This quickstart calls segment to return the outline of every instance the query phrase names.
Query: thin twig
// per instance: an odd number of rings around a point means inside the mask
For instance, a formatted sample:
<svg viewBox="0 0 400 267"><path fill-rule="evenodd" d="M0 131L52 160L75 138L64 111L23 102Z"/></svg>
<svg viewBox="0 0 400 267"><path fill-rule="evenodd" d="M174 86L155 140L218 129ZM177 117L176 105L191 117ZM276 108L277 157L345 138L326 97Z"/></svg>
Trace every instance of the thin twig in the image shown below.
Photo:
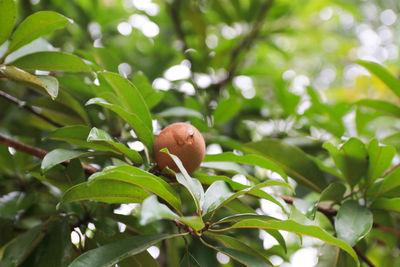
<svg viewBox="0 0 400 267"><path fill-rule="evenodd" d="M240 63L239 57L241 53L245 51L250 49L254 41L259 35L261 29L264 23L265 18L268 12L273 4L273 0L267 0L261 7L255 22L251 30L247 36L243 38L241 42L232 50L230 57L230 61L228 65L228 73L225 79L224 79L218 83L217 88L220 91L227 83L231 81L235 74Z"/></svg>
<svg viewBox="0 0 400 267"><path fill-rule="evenodd" d="M323 205L319 204L317 208L317 210L329 217L335 216L336 215L338 211L335 209L329 207L329 205ZM287 203L292 205L295 199L296 198L281 195L280 197Z"/></svg>
<svg viewBox="0 0 400 267"><path fill-rule="evenodd" d="M370 267L375 267L375 265L367 258L365 254L360 251L355 245L353 248L357 255Z"/></svg>
<svg viewBox="0 0 400 267"><path fill-rule="evenodd" d="M399 238L400 236L400 230L390 227L374 223L373 226L373 227L382 231L394 234L398 236Z"/></svg>
<svg viewBox="0 0 400 267"><path fill-rule="evenodd" d="M384 177L391 173L392 172L399 167L400 167L400 163L397 164L385 171L382 175L382 177Z"/></svg>
<svg viewBox="0 0 400 267"><path fill-rule="evenodd" d="M17 150L25 153L43 159L46 155L48 153L47 151L37 147L26 144L8 137L2 134L0 134L0 144L2 144L8 147L11 147ZM82 164L82 168L84 169L87 174L92 174L99 171L98 169L90 165L84 164ZM68 165L70 161L67 161L62 164L67 165Z"/></svg>
<svg viewBox="0 0 400 267"><path fill-rule="evenodd" d="M54 126L59 127L61 127L64 126L54 121L35 110L34 108L26 104L26 102L20 100L0 90L0 97L1 97L12 103L13 103L26 110Z"/></svg>

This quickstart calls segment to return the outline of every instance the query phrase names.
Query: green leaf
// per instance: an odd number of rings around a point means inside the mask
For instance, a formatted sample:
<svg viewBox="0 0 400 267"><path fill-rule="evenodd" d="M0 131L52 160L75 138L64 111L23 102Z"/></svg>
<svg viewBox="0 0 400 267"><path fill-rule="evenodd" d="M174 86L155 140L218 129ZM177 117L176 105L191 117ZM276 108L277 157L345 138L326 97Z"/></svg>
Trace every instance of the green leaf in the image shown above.
<svg viewBox="0 0 400 267"><path fill-rule="evenodd" d="M281 167L271 160L268 159L268 158L253 154L240 156L232 152L225 152L218 154L210 155L206 155L203 161L204 162L232 162L257 166L273 171L277 173L282 176L287 181L287 176Z"/></svg>
<svg viewBox="0 0 400 267"><path fill-rule="evenodd" d="M79 159L77 158L71 160L66 169L66 174L73 185L81 183L85 181L86 179L85 173L81 163Z"/></svg>
<svg viewBox="0 0 400 267"><path fill-rule="evenodd" d="M201 218L196 216L188 217L181 217L176 214L172 211L164 204L159 203L156 196L152 195L143 201L141 208L141 215L140 224L145 225L158 220L165 219L173 220L175 219L191 227L195 230L198 231L204 228L204 224Z"/></svg>
<svg viewBox="0 0 400 267"><path fill-rule="evenodd" d="M268 263L267 263L262 259L253 255L249 254L248 253L233 249L224 247L214 247L214 249L227 255L231 258L245 265L245 266L258 267L272 267L272 265Z"/></svg>
<svg viewBox="0 0 400 267"><path fill-rule="evenodd" d="M219 103L213 114L214 118L214 122L217 126L218 125L226 121L236 114L240 109L241 107L241 101L239 101L239 98L232 96L232 97L222 100Z"/></svg>
<svg viewBox="0 0 400 267"><path fill-rule="evenodd" d="M38 77L33 75L18 68L11 66L0 66L0 73L10 79L18 82L27 83L33 85L32 89L38 90L41 94L44 91L39 88L43 88L53 99L57 97L58 93L58 82L55 77L43 76Z"/></svg>
<svg viewBox="0 0 400 267"><path fill-rule="evenodd" d="M205 236L215 240L227 247L233 249L246 253L262 260L266 263L272 266L272 265L268 259L261 253L255 249L247 245L243 242L238 239L235 238L227 235L223 235L210 232L205 232Z"/></svg>
<svg viewBox="0 0 400 267"><path fill-rule="evenodd" d="M45 233L43 230L43 225L40 225L33 228L22 234L6 247L0 262L0 267L15 267L21 264L24 260L38 244L43 238Z"/></svg>
<svg viewBox="0 0 400 267"><path fill-rule="evenodd" d="M107 180L118 181L138 186L157 195L164 200L170 205L179 213L181 213L181 201L178 194L176 192L170 185L160 178L156 176L137 168L130 166L121 166L117 167L109 168L107 170L93 174L89 179L90 182L93 182L101 180Z"/></svg>
<svg viewBox="0 0 400 267"><path fill-rule="evenodd" d="M394 76L385 68L381 65L373 62L359 60L355 62L366 68L370 72L375 75L383 82L399 97L400 97L400 81Z"/></svg>
<svg viewBox="0 0 400 267"><path fill-rule="evenodd" d="M384 173L384 172L390 165L392 160L396 153L395 148L390 146L381 146L375 137L368 145L369 165L367 173L367 184L371 184Z"/></svg>
<svg viewBox="0 0 400 267"><path fill-rule="evenodd" d="M383 113L391 116L400 117L400 108L394 104L390 102L381 100L367 99L358 100L355 104L366 107L372 108Z"/></svg>
<svg viewBox="0 0 400 267"><path fill-rule="evenodd" d="M152 131L152 118L146 103L138 89L127 79L120 75L116 73L108 72L103 72L98 74L99 78L106 80L109 85L110 85L117 95L119 100L129 112L135 114L139 118L140 118L150 131Z"/></svg>
<svg viewBox="0 0 400 267"><path fill-rule="evenodd" d="M7 194L4 194L0 199L0 217L3 218L15 219L24 214L25 211L32 205L35 200L34 195L32 194L26 194L22 192L14 191Z"/></svg>
<svg viewBox="0 0 400 267"><path fill-rule="evenodd" d="M216 182L212 183L206 191L204 197L205 200L202 207L202 214L204 215L214 210L222 203L227 199L234 194L229 187L224 181L214 181Z"/></svg>
<svg viewBox="0 0 400 267"><path fill-rule="evenodd" d="M75 72L88 72L92 70L82 59L75 55L63 52L53 51L44 51L42 52L38 52L24 56L11 63L13 65L19 68L26 70L32 71L37 70L52 71Z"/></svg>
<svg viewBox="0 0 400 267"><path fill-rule="evenodd" d="M308 158L306 153L294 146L286 144L279 140L275 139L265 139L261 141L249 143L245 145L244 149L248 151L262 156L274 162L284 170L287 175L294 179L299 183L306 186L315 191L320 192L327 186L326 182L324 179L323 174L312 160Z"/></svg>
<svg viewBox="0 0 400 267"><path fill-rule="evenodd" d="M140 203L150 195L149 193L140 187L123 182L110 180L101 180L94 182L87 182L76 185L67 190L63 195L60 201L59 205L61 206L69 202L85 200L94 200L103 202L108 203Z"/></svg>
<svg viewBox="0 0 400 267"><path fill-rule="evenodd" d="M359 205L357 201L353 200L349 200L344 203L340 208L336 217L335 218L335 223L334 223L338 238L343 240L352 246L356 245L361 239L367 235L372 228L373 220L371 211L367 208Z"/></svg>
<svg viewBox="0 0 400 267"><path fill-rule="evenodd" d="M158 234L152 235L143 235L131 237L125 239L117 242L105 245L95 249L90 250L81 255L72 262L68 267L109 267L113 266L122 260L126 258L137 254L145 250L151 246L163 240L175 237L180 235Z"/></svg>
<svg viewBox="0 0 400 267"><path fill-rule="evenodd" d="M221 219L213 223L213 225L216 225L224 223L236 222L249 219L255 219L265 221L272 220L276 219L276 218L266 215L260 215L256 213L240 213L242 214L237 214L228 216Z"/></svg>
<svg viewBox="0 0 400 267"><path fill-rule="evenodd" d="M31 15L24 20L18 27L13 34L7 51L7 55L21 47L42 36L52 32L57 29L61 28L72 23L69 19L58 13L51 11L40 11Z"/></svg>
<svg viewBox="0 0 400 267"><path fill-rule="evenodd" d="M400 186L400 168L396 168L386 176L384 177L383 181L378 182L373 184L367 193L378 196L384 194L397 187Z"/></svg>
<svg viewBox="0 0 400 267"><path fill-rule="evenodd" d="M180 267L201 267L199 263L198 262L189 251L186 251L186 252L180 263Z"/></svg>
<svg viewBox="0 0 400 267"><path fill-rule="evenodd" d="M75 150L61 149L55 149L46 154L47 155L43 158L41 166L41 170L44 174L46 172L56 165L65 161L76 158L92 156L100 153Z"/></svg>
<svg viewBox="0 0 400 267"><path fill-rule="evenodd" d="M156 114L157 116L162 118L169 117L192 117L196 118L203 119L203 115L199 112L195 110L189 108L183 107L173 107Z"/></svg>
<svg viewBox="0 0 400 267"><path fill-rule="evenodd" d="M380 197L372 203L371 208L372 209L383 210L387 211L391 211L395 212L400 213L400 198L390 198Z"/></svg>
<svg viewBox="0 0 400 267"><path fill-rule="evenodd" d="M154 137L152 132L149 127L147 127L139 116L133 113L124 110L122 107L109 103L103 99L99 98L92 98L85 104L88 105L96 104L105 107L111 110L116 113L130 125L135 132L139 139L147 148L151 155L153 142Z"/></svg>
<svg viewBox="0 0 400 267"><path fill-rule="evenodd" d="M333 182L335 183L332 183L322 192L320 197L320 201L332 201L339 202L341 201L346 190L346 188L344 184L337 182Z"/></svg>
<svg viewBox="0 0 400 267"><path fill-rule="evenodd" d="M111 136L106 132L104 130L98 129L94 127L95 128L92 128L88 135L87 140L89 142L104 144L105 147L107 147L107 151L111 151L116 153L125 155L128 159L129 159L136 165L141 165L143 162L141 155L135 150L131 149L120 143L115 142Z"/></svg>
<svg viewBox="0 0 400 267"><path fill-rule="evenodd" d="M323 147L327 150L333 159L336 166L341 172L346 179L353 188L361 179L366 174L368 166L368 162L367 158L368 156L367 151L363 142L356 138L351 138L338 149L330 143L324 143Z"/></svg>
<svg viewBox="0 0 400 267"><path fill-rule="evenodd" d="M297 210L298 210L304 215L311 220L314 220L317 210L318 205L318 201L311 201L300 199L295 199L293 203L293 204Z"/></svg>
<svg viewBox="0 0 400 267"><path fill-rule="evenodd" d="M294 221L290 220L280 221L276 220L262 221L255 219L248 219L236 223L231 227L222 230L234 229L249 228L257 228L267 230L271 229L278 230L282 230L295 233L309 236L317 238L325 242L338 247L344 250L353 257L359 266L358 256L357 255L350 245L343 241L332 236L323 229L317 226L309 225L302 225Z"/></svg>
<svg viewBox="0 0 400 267"><path fill-rule="evenodd" d="M189 192L192 196L195 202L197 208L198 214L201 214L201 209L203 205L204 201L204 192L203 188L201 184L198 180L193 178L188 174L183 165L181 161L178 157L174 155L169 153L168 149L164 148L164 149L159 150L169 155L173 160L181 172L182 173L176 173L176 180L181 184L188 189Z"/></svg>
<svg viewBox="0 0 400 267"><path fill-rule="evenodd" d="M0 0L0 26L1 24L0 33L0 45L2 45L9 37L13 29L15 23L17 10L16 11L16 7L15 0Z"/></svg>
<svg viewBox="0 0 400 267"><path fill-rule="evenodd" d="M133 83L140 92L145 100L148 107L150 109L155 106L160 102L163 97L163 93L161 92L157 92L152 86L145 75L143 73L139 72L134 76Z"/></svg>

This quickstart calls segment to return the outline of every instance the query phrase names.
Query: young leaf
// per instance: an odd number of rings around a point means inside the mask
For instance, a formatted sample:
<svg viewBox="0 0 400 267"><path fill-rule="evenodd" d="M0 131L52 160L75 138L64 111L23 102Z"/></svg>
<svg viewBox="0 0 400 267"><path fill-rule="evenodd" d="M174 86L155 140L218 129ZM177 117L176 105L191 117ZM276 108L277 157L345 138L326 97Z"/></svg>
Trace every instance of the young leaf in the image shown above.
<svg viewBox="0 0 400 267"><path fill-rule="evenodd" d="M143 235L131 237L122 240L117 242L105 245L95 249L90 250L81 255L72 262L68 267L106 267L113 266L122 260L133 255L135 255L145 250L151 246L161 241L166 239L173 238L180 235L158 234L152 235Z"/></svg>
<svg viewBox="0 0 400 267"><path fill-rule="evenodd" d="M130 125L135 132L141 142L146 146L150 153L152 153L153 138L153 134L149 127L147 127L140 117L137 115L124 110L123 108L117 105L111 104L103 99L99 98L92 98L85 104L88 105L96 104L105 107L111 110L116 113Z"/></svg>
<svg viewBox="0 0 400 267"><path fill-rule="evenodd" d="M22 69L32 71L37 70L52 71L75 72L88 72L92 70L82 59L75 55L62 52L54 51L44 51L42 52L38 52L21 57L16 60L10 64Z"/></svg>
<svg viewBox="0 0 400 267"><path fill-rule="evenodd" d="M159 203L156 196L152 195L143 201L141 208L141 217L140 224L145 225L158 220L165 219L173 220L175 219L184 223L191 227L195 230L198 231L204 228L204 224L201 218L196 216L190 217L181 217L176 214L167 207L166 205Z"/></svg>
<svg viewBox="0 0 400 267"><path fill-rule="evenodd" d="M150 195L149 193L140 187L123 182L110 180L101 180L94 182L87 182L76 185L67 190L63 195L60 201L59 205L63 205L69 202L84 200L94 200L103 202L108 203L140 203Z"/></svg>
<svg viewBox="0 0 400 267"><path fill-rule="evenodd" d="M232 226L223 230L233 229L252 228L257 228L267 230L271 229L278 230L282 230L313 237L317 238L327 243L331 244L340 248L344 250L353 257L359 266L358 256L357 255L350 245L343 241L332 236L323 229L317 226L309 225L302 225L294 221L290 220L280 221L276 220L262 221L254 219L248 219L236 223Z"/></svg>
<svg viewBox="0 0 400 267"><path fill-rule="evenodd" d="M372 183L383 174L385 170L389 167L394 156L396 152L395 148L390 146L380 146L378 140L374 139L368 144L369 165L367 173L367 185Z"/></svg>
<svg viewBox="0 0 400 267"><path fill-rule="evenodd" d="M324 143L323 147L328 150L330 155L333 159L337 167L352 187L356 185L367 172L368 164L367 158L368 156L367 151L364 144L359 139L355 138L350 138L347 142L342 145L340 149L338 149L330 143Z"/></svg>
<svg viewBox="0 0 400 267"><path fill-rule="evenodd" d="M135 114L140 118L150 131L152 131L152 118L146 103L138 89L127 79L120 75L116 73L108 72L103 72L98 74L99 78L106 80L116 93L120 102L123 103L124 107L128 109L129 112Z"/></svg>
<svg viewBox="0 0 400 267"><path fill-rule="evenodd" d="M186 187L192 196L195 202L197 209L198 213L201 214L201 209L203 205L204 201L204 192L203 188L201 184L198 180L191 177L190 176L185 169L182 163L178 157L168 152L167 148L159 150L161 151L168 154L173 160L181 172L182 173L176 173L176 178L179 183Z"/></svg>
<svg viewBox="0 0 400 267"><path fill-rule="evenodd" d="M0 45L2 45L9 37L11 33L15 23L16 17L16 7L15 0L0 0L0 26L1 24L0 31Z"/></svg>
<svg viewBox="0 0 400 267"><path fill-rule="evenodd" d="M359 60L355 62L366 68L370 72L375 75L383 82L399 97L400 97L400 81L394 76L385 68L381 65L373 62Z"/></svg>
<svg viewBox="0 0 400 267"><path fill-rule="evenodd" d="M61 28L71 23L69 19L58 13L51 11L40 11L31 15L24 20L18 27L13 34L7 51L7 55L21 47L44 35L50 33L56 29Z"/></svg>
<svg viewBox="0 0 400 267"><path fill-rule="evenodd" d="M279 140L273 139L265 139L261 141L249 143L245 145L244 149L252 153L258 154L274 162L284 170L286 174L293 178L299 183L304 185L315 191L320 192L328 185L324 179L323 174L312 160L308 158L306 153L294 146L286 144Z"/></svg>
<svg viewBox="0 0 400 267"><path fill-rule="evenodd" d="M110 168L102 172L96 173L89 178L89 181L92 182L103 180L119 181L122 182L138 186L153 193L157 195L164 200L170 205L179 213L181 213L181 201L178 195L174 189L170 185L160 178L156 176L132 166L118 166L120 167Z"/></svg>
<svg viewBox="0 0 400 267"><path fill-rule="evenodd" d="M253 165L254 166L258 166L275 172L282 176L285 179L287 179L287 176L283 169L271 160L268 159L268 158L253 154L240 156L235 154L232 152L226 152L218 154L210 155L206 155L203 162L233 162L237 163Z"/></svg>
<svg viewBox="0 0 400 267"><path fill-rule="evenodd" d="M340 208L336 217L335 218L335 229L337 233L338 238L343 240L352 246L356 245L365 235L367 235L372 228L373 220L371 211L365 207L359 205L357 201L353 200L349 200L344 203Z"/></svg>
<svg viewBox="0 0 400 267"><path fill-rule="evenodd" d="M106 131L93 127L95 128L92 128L88 135L87 140L89 142L104 144L105 147L107 147L107 151L109 151L124 155L129 159L136 165L141 165L143 161L141 155L135 150L129 148L124 145L113 140L113 139Z"/></svg>

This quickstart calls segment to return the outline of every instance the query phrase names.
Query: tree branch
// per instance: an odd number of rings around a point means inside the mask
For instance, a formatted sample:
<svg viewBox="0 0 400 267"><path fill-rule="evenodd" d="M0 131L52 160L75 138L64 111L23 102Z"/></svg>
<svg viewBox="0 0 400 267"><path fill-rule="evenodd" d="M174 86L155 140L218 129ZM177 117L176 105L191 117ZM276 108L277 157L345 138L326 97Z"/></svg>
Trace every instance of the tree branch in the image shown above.
<svg viewBox="0 0 400 267"><path fill-rule="evenodd" d="M8 137L2 134L0 134L0 144L2 144L8 147L11 147L17 150L36 157L43 159L46 155L48 153L47 151L37 147L26 144ZM82 164L83 169L84 169L87 174L92 174L99 171L98 169L92 166L84 164ZM64 165L68 165L70 161L67 161L63 163Z"/></svg>
<svg viewBox="0 0 400 267"><path fill-rule="evenodd" d="M273 4L273 0L267 0L261 7L255 22L251 30L247 36L243 38L241 42L232 50L230 57L230 62L228 65L228 72L227 77L220 82L217 86L218 92L229 82L230 82L235 74L240 63L239 58L240 54L245 51L250 49L254 41L259 35L261 29L264 23L264 20L268 12Z"/></svg>
<svg viewBox="0 0 400 267"><path fill-rule="evenodd" d="M20 100L0 90L0 97L1 97L12 103L13 103L35 115L40 118L49 123L57 127L61 127L64 126L60 124L43 115L37 111L32 107L27 105L26 102Z"/></svg>
<svg viewBox="0 0 400 267"><path fill-rule="evenodd" d="M375 267L375 265L367 258L365 254L360 251L355 245L353 248L357 255L370 267Z"/></svg>

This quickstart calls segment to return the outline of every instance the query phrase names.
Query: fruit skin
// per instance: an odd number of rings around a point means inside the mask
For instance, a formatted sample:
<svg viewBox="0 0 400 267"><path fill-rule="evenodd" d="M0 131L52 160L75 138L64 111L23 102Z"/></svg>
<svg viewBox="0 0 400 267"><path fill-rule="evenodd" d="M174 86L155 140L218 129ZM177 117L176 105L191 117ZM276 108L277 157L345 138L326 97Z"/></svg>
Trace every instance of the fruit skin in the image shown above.
<svg viewBox="0 0 400 267"><path fill-rule="evenodd" d="M203 137L199 131L193 126L187 123L178 122L170 125L163 129L155 139L153 145L154 156L158 166L162 170L167 166L176 172L180 172L180 171L170 156L164 152L160 152L160 149L167 148L170 153L177 156L182 161L183 165L189 174L190 174L199 167L205 156L205 142Z"/></svg>

